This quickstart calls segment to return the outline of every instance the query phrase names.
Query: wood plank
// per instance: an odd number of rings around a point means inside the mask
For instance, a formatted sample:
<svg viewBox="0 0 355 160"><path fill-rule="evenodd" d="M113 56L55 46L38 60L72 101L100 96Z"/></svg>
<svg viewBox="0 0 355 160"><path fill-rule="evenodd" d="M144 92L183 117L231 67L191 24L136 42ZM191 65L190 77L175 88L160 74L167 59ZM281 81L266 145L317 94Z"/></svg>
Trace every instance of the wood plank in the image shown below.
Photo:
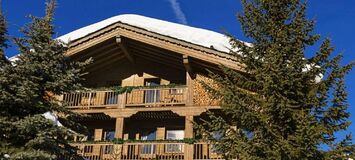
<svg viewBox="0 0 355 160"><path fill-rule="evenodd" d="M193 70L190 62L189 57L188 55L183 55L183 62L185 69L188 73L188 75L189 73L191 77L193 74Z"/></svg>
<svg viewBox="0 0 355 160"><path fill-rule="evenodd" d="M87 69L88 70L90 70L96 68L96 67L101 65L103 63L107 63L112 59L116 57L120 57L125 55L121 54L121 51L116 48L114 48L112 49L106 53L99 57L94 57L93 59L93 63L88 66Z"/></svg>
<svg viewBox="0 0 355 160"><path fill-rule="evenodd" d="M165 48L161 48L154 46L150 45L146 43L141 42L133 40L129 39L131 40L128 40L127 42L130 46L134 46L134 48L139 48L153 52L156 52L160 54L168 57L181 58L181 53L177 53L169 50L163 49Z"/></svg>
<svg viewBox="0 0 355 160"><path fill-rule="evenodd" d="M77 55L73 55L73 59L75 59L84 60L97 55L103 52L107 52L106 51L117 46L115 43L103 43L101 47L96 47L88 50L91 50L89 51L85 51L81 52Z"/></svg>
<svg viewBox="0 0 355 160"><path fill-rule="evenodd" d="M116 42L120 47L122 50L124 54L133 65L135 62L133 55L132 56L126 46L127 44L126 45L126 40L125 38L121 36L117 36L116 38Z"/></svg>
<svg viewBox="0 0 355 160"><path fill-rule="evenodd" d="M159 53L146 50L139 48L133 48L130 50L134 51L135 55L137 53L141 55L142 56L146 56L153 57L155 59L159 59L163 62L169 62L169 64L174 64L180 66L182 66L181 60L182 62L181 58L174 58L167 56L163 56L163 55Z"/></svg>
<svg viewBox="0 0 355 160"><path fill-rule="evenodd" d="M183 66L181 64L175 63L170 63L165 60L165 59L158 57L153 56L148 54L142 54L142 52L140 52L134 51L133 53L140 56L139 57L141 59L143 59L156 63L169 67L180 70L184 70ZM138 56L136 57L138 58Z"/></svg>
<svg viewBox="0 0 355 160"><path fill-rule="evenodd" d="M87 71L91 72L94 72L105 69L108 67L113 65L113 63L115 63L125 58L125 57L123 54L119 56L116 56L107 61L105 62L107 63L102 63L99 65L95 66L95 69L89 70Z"/></svg>

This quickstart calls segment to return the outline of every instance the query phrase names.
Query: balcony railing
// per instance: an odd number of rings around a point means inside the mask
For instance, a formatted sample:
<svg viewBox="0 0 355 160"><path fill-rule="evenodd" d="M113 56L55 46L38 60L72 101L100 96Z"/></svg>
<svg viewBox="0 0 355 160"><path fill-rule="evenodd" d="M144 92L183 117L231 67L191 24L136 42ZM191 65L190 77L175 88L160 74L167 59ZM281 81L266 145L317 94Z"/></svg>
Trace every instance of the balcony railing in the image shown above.
<svg viewBox="0 0 355 160"><path fill-rule="evenodd" d="M120 99L120 95L113 91L90 91L86 92L79 92L69 93L63 94L63 100L62 102L71 108L99 108L113 106L117 106L121 100Z"/></svg>
<svg viewBox="0 0 355 160"><path fill-rule="evenodd" d="M187 87L173 87L171 88L164 88L142 89L134 89L130 92L120 94L116 92L111 90L105 91L86 91L69 93L63 94L61 98L63 103L70 108L75 109L88 109L111 108L136 107L145 107L166 106L170 106L185 105L187 98Z"/></svg>
<svg viewBox="0 0 355 160"><path fill-rule="evenodd" d="M180 105L184 105L186 100L186 87L180 88L182 87L178 88L167 88L147 89L138 89L132 90L132 92L126 94L126 106L153 106Z"/></svg>
<svg viewBox="0 0 355 160"><path fill-rule="evenodd" d="M212 145L205 143L201 143L191 144L194 145L190 148L186 146L190 144L181 143L174 142L170 143L134 143L114 144L110 143L82 144L71 144L78 148L78 154L89 160L112 160L116 159L127 160L153 159L168 160L166 159L182 160L186 157L185 152L193 154L192 156L194 160L211 160L209 159L221 160L223 159L221 155L215 152ZM191 152L187 150L191 148Z"/></svg>

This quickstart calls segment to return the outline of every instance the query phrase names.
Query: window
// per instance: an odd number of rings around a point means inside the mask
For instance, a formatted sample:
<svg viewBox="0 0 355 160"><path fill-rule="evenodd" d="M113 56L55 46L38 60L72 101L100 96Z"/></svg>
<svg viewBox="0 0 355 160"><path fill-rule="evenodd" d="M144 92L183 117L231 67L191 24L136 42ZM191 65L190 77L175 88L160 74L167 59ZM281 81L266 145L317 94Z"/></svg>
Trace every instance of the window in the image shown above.
<svg viewBox="0 0 355 160"><path fill-rule="evenodd" d="M184 138L184 130L167 130L166 139L169 140L183 140ZM183 145L179 144L166 144L166 152L169 153L182 153L183 151Z"/></svg>
<svg viewBox="0 0 355 160"><path fill-rule="evenodd" d="M144 85L147 86L159 86L160 84L161 79L159 78L148 78L144 80Z"/></svg>
<svg viewBox="0 0 355 160"><path fill-rule="evenodd" d="M169 140L183 140L184 138L184 130L167 130L167 132L166 139Z"/></svg>
<svg viewBox="0 0 355 160"><path fill-rule="evenodd" d="M142 140L155 140L156 138L156 131L149 131L151 132L146 132L142 134L141 139Z"/></svg>
<svg viewBox="0 0 355 160"><path fill-rule="evenodd" d="M115 136L115 131L106 131L104 132L105 136L104 134L105 137L104 137L106 141L111 141L115 138L114 134Z"/></svg>
<svg viewBox="0 0 355 160"><path fill-rule="evenodd" d="M156 145L154 144L144 144L142 147L141 154L154 154L156 151ZM150 131L143 133L141 137L141 140L156 140L156 131Z"/></svg>
<svg viewBox="0 0 355 160"><path fill-rule="evenodd" d="M145 90L145 94L144 97L145 101L143 102L148 103L155 103L161 101L159 100L160 96L160 90ZM159 86L160 84L160 78L147 78L149 79L145 79L145 86Z"/></svg>

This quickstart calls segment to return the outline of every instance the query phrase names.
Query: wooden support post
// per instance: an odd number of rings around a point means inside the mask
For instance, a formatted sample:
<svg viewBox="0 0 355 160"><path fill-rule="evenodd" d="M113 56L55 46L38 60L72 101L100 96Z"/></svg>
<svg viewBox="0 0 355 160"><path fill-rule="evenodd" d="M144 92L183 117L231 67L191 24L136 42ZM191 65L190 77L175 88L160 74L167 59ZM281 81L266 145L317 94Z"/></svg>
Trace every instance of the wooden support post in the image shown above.
<svg viewBox="0 0 355 160"><path fill-rule="evenodd" d="M140 140L140 133L137 132L135 135L135 140Z"/></svg>
<svg viewBox="0 0 355 160"><path fill-rule="evenodd" d="M193 151L194 153L193 148L194 145L193 144L189 144L185 143L184 152L184 160L193 160L193 153L194 155Z"/></svg>
<svg viewBox="0 0 355 160"><path fill-rule="evenodd" d="M186 115L185 118L185 138L193 138L193 116L189 115Z"/></svg>
<svg viewBox="0 0 355 160"><path fill-rule="evenodd" d="M157 130L156 139L159 140L164 140L165 138L165 127L158 127Z"/></svg>
<svg viewBox="0 0 355 160"><path fill-rule="evenodd" d="M164 140L165 138L165 127L157 127L156 134L156 140ZM164 149L163 145L159 144L157 145L158 149L157 148L158 153L164 153Z"/></svg>
<svg viewBox="0 0 355 160"><path fill-rule="evenodd" d="M190 61L188 56L187 55L183 55L183 63L185 68L187 72L192 74L193 73Z"/></svg>
<svg viewBox="0 0 355 160"><path fill-rule="evenodd" d="M116 37L116 42L119 46L123 52L124 54L133 65L135 62L134 58L133 57L128 50L126 46L127 45L123 37L119 36Z"/></svg>
<svg viewBox="0 0 355 160"><path fill-rule="evenodd" d="M94 141L101 141L102 139L103 129L95 129L94 132Z"/></svg>
<svg viewBox="0 0 355 160"><path fill-rule="evenodd" d="M186 72L186 82L187 86L186 101L186 106L193 106L193 82L192 78L188 72Z"/></svg>
<svg viewBox="0 0 355 160"><path fill-rule="evenodd" d="M118 103L119 101L118 105L118 108L125 108L126 103L127 99L127 93L125 93L127 92L123 93L118 96L119 98Z"/></svg>
<svg viewBox="0 0 355 160"><path fill-rule="evenodd" d="M120 139L118 138L122 139L123 137L124 120L124 118L122 117L117 117L116 119L116 123L115 128L116 126L115 131L115 138Z"/></svg>
<svg viewBox="0 0 355 160"><path fill-rule="evenodd" d="M192 70L191 64L188 56L187 55L183 55L183 63L185 67L186 73L186 83L187 87L186 104L188 106L192 106L193 104L193 84L194 74Z"/></svg>
<svg viewBox="0 0 355 160"><path fill-rule="evenodd" d="M94 132L94 141L100 141L102 140L103 130L104 129L95 129ZM95 155L99 155L100 153L100 146L98 145L94 145L92 149L92 153Z"/></svg>
<svg viewBox="0 0 355 160"><path fill-rule="evenodd" d="M186 115L185 118L185 138L193 138L193 116L189 115ZM193 158L193 144L187 144L186 142L184 152L184 159L187 160L192 160Z"/></svg>

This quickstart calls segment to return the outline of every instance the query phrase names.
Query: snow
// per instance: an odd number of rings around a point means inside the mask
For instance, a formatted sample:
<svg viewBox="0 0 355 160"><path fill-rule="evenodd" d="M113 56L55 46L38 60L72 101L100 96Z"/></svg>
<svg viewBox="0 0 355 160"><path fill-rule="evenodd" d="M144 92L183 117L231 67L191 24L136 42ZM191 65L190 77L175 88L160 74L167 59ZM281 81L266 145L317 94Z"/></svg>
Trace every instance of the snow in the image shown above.
<svg viewBox="0 0 355 160"><path fill-rule="evenodd" d="M18 59L19 54L16 55L9 58L7 59L11 62L14 62L18 60L19 58Z"/></svg>
<svg viewBox="0 0 355 160"><path fill-rule="evenodd" d="M302 72L306 72L312 69L313 67L320 68L320 66L312 64L307 64L306 63L305 68L302 69ZM322 78L323 79L324 76L321 72L320 74L316 76L314 82L317 83L321 82Z"/></svg>
<svg viewBox="0 0 355 160"><path fill-rule="evenodd" d="M4 158L8 159L9 157L10 159L10 155L8 154L4 154Z"/></svg>
<svg viewBox="0 0 355 160"><path fill-rule="evenodd" d="M61 36L56 39L60 40L65 43L79 39L106 27L115 23L121 22L126 24L144 29L152 32L171 37L191 43L195 44L209 48L213 47L215 49L224 52L229 52L232 47L229 42L229 38L223 34L208 30L175 23L170 22L147 17L139 15L129 14L125 14L121 15L118 15L90 25L73 31L67 34ZM8 59L12 62L18 60L18 54Z"/></svg>
<svg viewBox="0 0 355 160"><path fill-rule="evenodd" d="M133 14L126 14L113 17L107 19L85 27L81 28L57 38L65 43L76 40L101 29L118 22L124 23L133 26L145 29L152 32L171 37L188 42L199 45L209 48L212 47L217 50L227 52L232 48L229 42L229 38L222 34L208 30L199 28L192 27L175 23L170 22Z"/></svg>
<svg viewBox="0 0 355 160"><path fill-rule="evenodd" d="M54 113L50 112L46 112L42 114L45 118L50 120L54 122L52 123L57 126L63 126L59 121L57 117Z"/></svg>

